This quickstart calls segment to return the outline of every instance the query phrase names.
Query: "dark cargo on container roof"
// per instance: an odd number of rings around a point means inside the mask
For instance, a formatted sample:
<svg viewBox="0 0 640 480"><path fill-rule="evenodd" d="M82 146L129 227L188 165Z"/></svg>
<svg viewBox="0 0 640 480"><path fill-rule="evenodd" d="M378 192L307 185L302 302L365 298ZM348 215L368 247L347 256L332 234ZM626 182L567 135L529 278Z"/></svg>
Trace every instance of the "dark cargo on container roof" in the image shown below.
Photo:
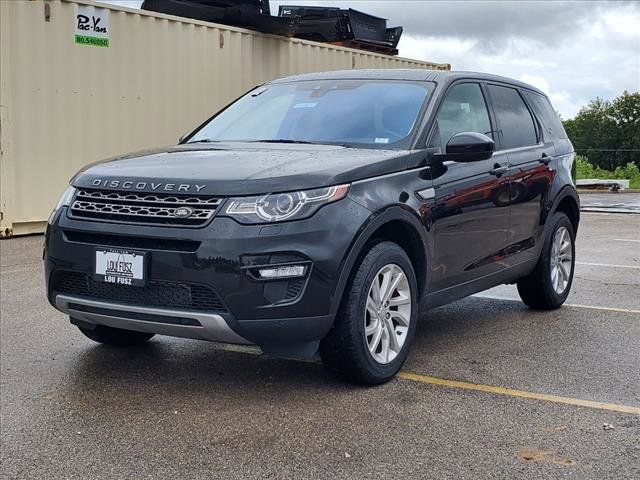
<svg viewBox="0 0 640 480"><path fill-rule="evenodd" d="M386 54L396 55L398 43L402 34L402 27L387 28L387 20L360 11L335 7L313 6L280 6L278 16L271 15L269 0L145 0L141 8L145 10L252 29L267 33L287 36L328 43Z"/></svg>

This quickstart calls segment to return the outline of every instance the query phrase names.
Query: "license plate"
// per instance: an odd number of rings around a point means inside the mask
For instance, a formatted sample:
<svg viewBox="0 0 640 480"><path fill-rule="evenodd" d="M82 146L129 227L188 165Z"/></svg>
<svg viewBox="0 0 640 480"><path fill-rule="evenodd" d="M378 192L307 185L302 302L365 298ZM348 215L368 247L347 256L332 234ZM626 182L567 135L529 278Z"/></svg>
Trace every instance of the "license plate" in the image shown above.
<svg viewBox="0 0 640 480"><path fill-rule="evenodd" d="M138 252L116 249L96 249L95 254L95 264L94 277L96 280L115 284L133 286L144 286L146 281L146 254L143 252Z"/></svg>

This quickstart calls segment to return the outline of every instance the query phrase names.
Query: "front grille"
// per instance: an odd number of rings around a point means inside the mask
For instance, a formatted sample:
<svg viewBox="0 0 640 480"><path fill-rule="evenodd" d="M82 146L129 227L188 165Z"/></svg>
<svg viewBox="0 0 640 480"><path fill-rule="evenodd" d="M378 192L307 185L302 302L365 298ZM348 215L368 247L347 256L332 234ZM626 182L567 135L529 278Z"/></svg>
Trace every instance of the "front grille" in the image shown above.
<svg viewBox="0 0 640 480"><path fill-rule="evenodd" d="M110 301L121 304L128 304L143 307L150 307L213 312L225 312L226 310L219 296L209 287L197 284L162 281L149 281L145 287L134 287L107 283L94 280L92 276L86 273L66 271L57 271L54 276L52 284L52 291L57 294L76 296L99 301Z"/></svg>
<svg viewBox="0 0 640 480"><path fill-rule="evenodd" d="M222 199L217 197L196 195L178 195L167 193L146 193L113 191L89 189L79 189L75 196L70 209L70 216L78 218L144 224L172 225L177 226L201 226L206 224L213 216Z"/></svg>

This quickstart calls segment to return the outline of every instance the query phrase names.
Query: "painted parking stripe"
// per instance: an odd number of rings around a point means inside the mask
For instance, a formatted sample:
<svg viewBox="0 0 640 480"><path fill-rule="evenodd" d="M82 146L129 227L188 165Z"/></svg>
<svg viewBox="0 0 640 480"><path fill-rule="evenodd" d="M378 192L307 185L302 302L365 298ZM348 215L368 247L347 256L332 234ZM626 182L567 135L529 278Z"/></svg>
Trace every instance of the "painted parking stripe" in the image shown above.
<svg viewBox="0 0 640 480"><path fill-rule="evenodd" d="M624 242L631 242L640 243L640 240L634 239L612 239L613 241Z"/></svg>
<svg viewBox="0 0 640 480"><path fill-rule="evenodd" d="M640 310L611 307L593 306L589 305L575 304L563 304L567 307L578 308L608 311L622 313L640 314Z"/></svg>
<svg viewBox="0 0 640 480"><path fill-rule="evenodd" d="M615 211L610 211L610 209L586 210L581 209L581 214L590 215L601 217L610 216L618 216L616 217L628 216L629 213L637 213L637 211L627 211L623 212Z"/></svg>
<svg viewBox="0 0 640 480"><path fill-rule="evenodd" d="M640 415L640 408L636 407L579 399L549 394L539 393L494 386L454 380L450 380L403 371L398 374L399 377L410 381L446 387L477 391L501 395L570 405L629 414Z"/></svg>
<svg viewBox="0 0 640 480"><path fill-rule="evenodd" d="M620 313L640 314L640 310L619 308L613 307L597 306L578 304L571 304L565 303L562 307L579 308L597 310L608 311ZM512 298L499 296L495 295L487 295L475 294L471 296L473 297L487 299L501 300L503 301L520 302L520 300L516 298Z"/></svg>
<svg viewBox="0 0 640 480"><path fill-rule="evenodd" d="M621 207L599 207L595 206L581 208L581 213L594 213L602 215L618 214L625 215L631 215L638 214L639 210L635 208Z"/></svg>
<svg viewBox="0 0 640 480"><path fill-rule="evenodd" d="M585 262L580 262L576 261L575 263L579 265L592 266L604 267L617 268L639 269L640 269L640 266L625 265L613 264L595 263Z"/></svg>
<svg viewBox="0 0 640 480"><path fill-rule="evenodd" d="M462 381L445 379L406 371L402 371L397 374L397 377L414 382L461 389L478 391L495 394L550 402L603 410L640 415L640 408L636 407L593 401L542 393L526 391L508 388ZM231 352L259 356L264 355L258 347L223 344L219 344L220 349ZM298 359L292 358L283 360L321 365L320 361L316 359Z"/></svg>

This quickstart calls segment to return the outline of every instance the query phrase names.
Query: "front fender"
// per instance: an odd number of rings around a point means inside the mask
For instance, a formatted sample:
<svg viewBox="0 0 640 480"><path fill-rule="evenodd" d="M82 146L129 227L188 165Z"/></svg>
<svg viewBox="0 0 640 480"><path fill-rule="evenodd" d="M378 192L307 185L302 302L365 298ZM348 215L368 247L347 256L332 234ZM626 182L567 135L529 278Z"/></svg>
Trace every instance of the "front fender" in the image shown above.
<svg viewBox="0 0 640 480"><path fill-rule="evenodd" d="M424 272L415 271L417 276L422 275L425 279L422 283L421 294L426 290L426 266L430 257L429 237L427 231L418 214L405 205L394 205L373 213L363 225L355 237L342 262L340 273L330 310L332 314L336 314L340 306L341 301L350 276L358 261L367 250L371 242L382 227L392 222L400 222L412 229L420 243L419 247L424 257Z"/></svg>

